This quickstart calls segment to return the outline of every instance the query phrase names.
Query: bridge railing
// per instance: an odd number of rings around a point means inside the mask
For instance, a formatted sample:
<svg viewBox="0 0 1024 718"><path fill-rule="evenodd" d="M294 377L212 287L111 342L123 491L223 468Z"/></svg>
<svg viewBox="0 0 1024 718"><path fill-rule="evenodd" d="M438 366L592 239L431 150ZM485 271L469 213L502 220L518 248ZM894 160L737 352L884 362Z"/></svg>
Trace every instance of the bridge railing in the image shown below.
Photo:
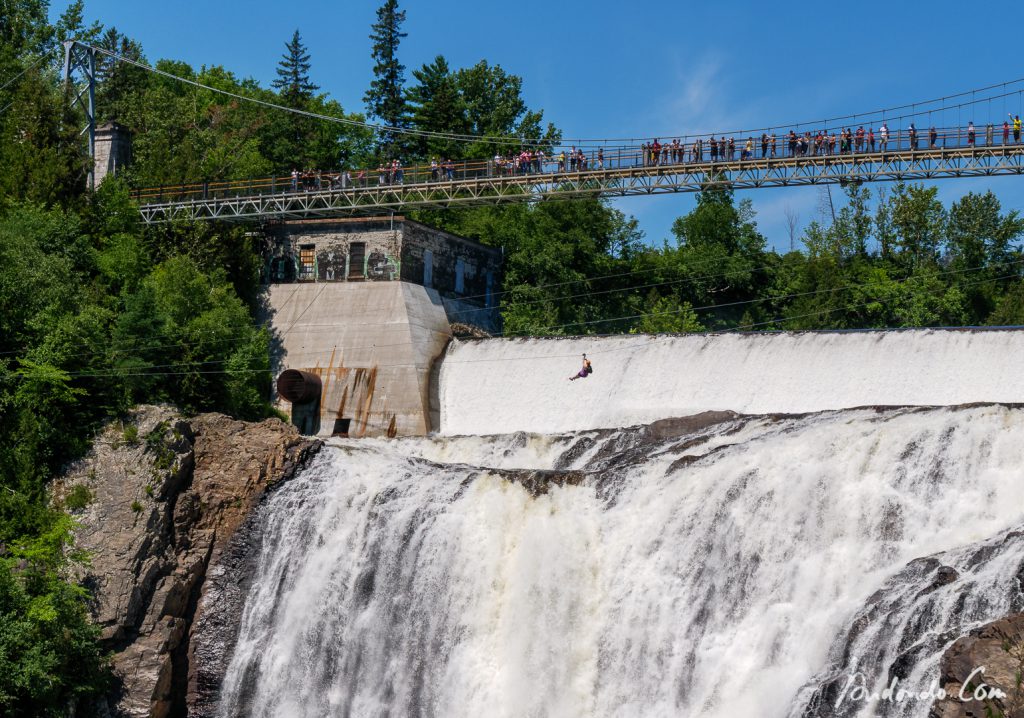
<svg viewBox="0 0 1024 718"><path fill-rule="evenodd" d="M561 175L583 172L671 167L677 169L688 164L714 162L742 162L747 160L789 158L803 159L831 157L844 161L860 155L989 147L1021 148L1021 133L1005 126L987 125L970 132L967 127L918 129L900 128L888 132L852 130L847 139L834 130L806 131L792 137L788 133L742 137L722 138L704 135L691 141L687 138L674 138L656 148L652 145L591 148L574 154L565 150L526 159L522 155L484 160L450 161L396 168L385 167L335 172L302 172L298 174L240 180L208 181L139 189L134 194L141 205L193 200L200 201L252 196L413 185L439 185L486 179L519 179L534 176L554 181ZM752 146L747 155L748 138Z"/></svg>

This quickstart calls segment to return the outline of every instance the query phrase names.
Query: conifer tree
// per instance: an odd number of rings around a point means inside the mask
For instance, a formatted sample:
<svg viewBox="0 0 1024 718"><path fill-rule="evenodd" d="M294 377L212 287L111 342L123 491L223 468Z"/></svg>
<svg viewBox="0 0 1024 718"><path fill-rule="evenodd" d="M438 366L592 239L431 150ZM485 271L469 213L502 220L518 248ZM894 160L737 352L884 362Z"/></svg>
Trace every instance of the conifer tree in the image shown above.
<svg viewBox="0 0 1024 718"><path fill-rule="evenodd" d="M297 107L307 102L320 87L312 83L309 77L310 63L310 56L302 42L297 28L290 42L286 43L286 51L278 65L277 70L278 78L271 84L291 106Z"/></svg>
<svg viewBox="0 0 1024 718"><path fill-rule="evenodd" d="M398 0L386 0L377 11L377 22L373 24L370 38L373 42L372 56L375 62L373 70L374 77L364 97L369 114L379 119L387 126L401 128L408 126L408 113L403 90L405 67L398 62L397 53L401 39L408 34L400 31L406 12L398 10ZM381 139L381 153L386 155L396 151L399 138L392 133L385 133Z"/></svg>
<svg viewBox="0 0 1024 718"><path fill-rule="evenodd" d="M451 72L445 58L439 54L434 61L411 73L418 84L408 90L408 99L411 110L413 124L417 129L440 133L468 134L469 130L465 104L460 94L455 75ZM417 152L420 156L453 157L461 157L461 147L458 141L442 137L419 137L416 144Z"/></svg>

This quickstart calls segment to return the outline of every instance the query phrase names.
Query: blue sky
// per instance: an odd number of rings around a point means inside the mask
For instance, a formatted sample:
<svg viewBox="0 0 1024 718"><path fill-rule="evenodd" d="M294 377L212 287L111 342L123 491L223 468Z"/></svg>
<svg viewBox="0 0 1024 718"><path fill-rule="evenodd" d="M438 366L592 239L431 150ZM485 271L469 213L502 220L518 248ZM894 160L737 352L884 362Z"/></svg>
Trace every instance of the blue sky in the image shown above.
<svg viewBox="0 0 1024 718"><path fill-rule="evenodd" d="M404 0L406 37L399 51L407 73L443 53L453 67L469 66L484 58L524 78L524 98L571 137L667 136L783 124L869 111L947 95L1024 76L1020 44L1014 33L991 33L991 22L1017 23L1014 5L986 5L985 18L962 2L825 4L818 6L738 1L729 4L658 1L625 3L606 0L474 2L451 0ZM380 0L250 0L246 2L86 0L86 19L113 26L142 43L148 61L173 57L197 66L220 64L240 75L268 84L288 38L297 27L312 55L312 79L349 111L364 111L362 96L371 78L369 30ZM752 198L760 227L772 246L787 249L786 208L798 212L801 226L819 215L821 188L781 188L737 193ZM638 218L650 244L669 239L672 220L694 206L692 194L616 199L617 208ZM1006 208L1024 208L1024 177L943 180L936 184L945 203L972 191L994 190ZM952 22L978 22L977 32L953 31ZM1003 107L992 107L993 122L1002 122ZM54 0L51 10L55 17L68 3ZM1023 111L1016 97L1006 110ZM981 114L968 118L981 125L989 120Z"/></svg>

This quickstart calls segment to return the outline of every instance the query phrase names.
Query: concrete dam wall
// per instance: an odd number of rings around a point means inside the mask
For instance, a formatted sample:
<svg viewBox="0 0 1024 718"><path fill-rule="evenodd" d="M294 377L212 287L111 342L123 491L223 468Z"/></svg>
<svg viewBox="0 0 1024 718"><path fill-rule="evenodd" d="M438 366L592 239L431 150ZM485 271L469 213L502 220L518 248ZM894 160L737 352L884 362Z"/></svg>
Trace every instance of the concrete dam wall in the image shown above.
<svg viewBox="0 0 1024 718"><path fill-rule="evenodd" d="M497 339L451 342L439 372L440 432L444 434L494 434L518 431L549 433L587 429L620 427L712 410L729 410L747 414L811 412L874 405L954 405L978 402L1024 403L1024 329L937 329L881 331L720 334L522 339ZM571 383L567 377L579 370L583 352L593 361L593 375Z"/></svg>

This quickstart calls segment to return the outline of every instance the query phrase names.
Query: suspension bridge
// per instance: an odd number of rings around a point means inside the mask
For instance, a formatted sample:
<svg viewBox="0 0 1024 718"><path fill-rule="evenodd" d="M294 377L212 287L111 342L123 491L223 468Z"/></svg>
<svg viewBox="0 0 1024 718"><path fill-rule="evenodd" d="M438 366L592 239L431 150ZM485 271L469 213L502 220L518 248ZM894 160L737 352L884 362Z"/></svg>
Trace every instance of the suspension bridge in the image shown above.
<svg viewBox="0 0 1024 718"><path fill-rule="evenodd" d="M355 169L230 181L208 181L136 189L135 195L143 221L148 224L185 220L253 221L376 215L432 209L600 197L622 197L705 191L718 188L740 190L774 187L904 181L1024 174L1024 155L1019 118L1024 109L1024 78L927 101L850 116L723 133L678 136L661 145L655 137L632 140L575 140L581 149L545 146L541 140L458 136L373 125L312 114L320 120L362 125L383 132L442 136L467 142L485 142L514 148L491 159L371 170ZM73 97L86 116L90 153L94 154L96 53L100 53L186 83L286 112L308 113L211 88L79 42L66 43L65 76L69 83L77 73L85 82Z"/></svg>

